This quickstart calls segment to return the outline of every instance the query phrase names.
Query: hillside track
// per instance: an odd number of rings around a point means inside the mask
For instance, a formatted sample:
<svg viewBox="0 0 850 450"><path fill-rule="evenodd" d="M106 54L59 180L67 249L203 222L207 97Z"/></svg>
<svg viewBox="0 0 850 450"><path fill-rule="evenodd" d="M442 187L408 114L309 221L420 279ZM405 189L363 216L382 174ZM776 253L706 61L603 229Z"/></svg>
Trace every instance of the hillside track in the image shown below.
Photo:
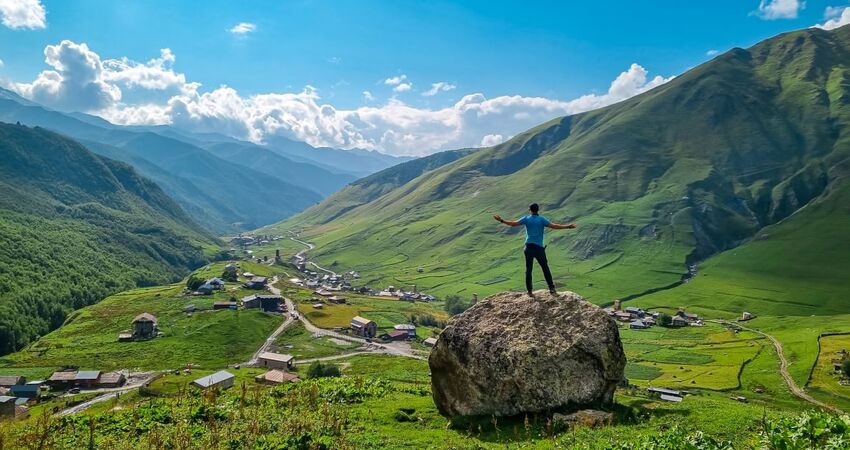
<svg viewBox="0 0 850 450"><path fill-rule="evenodd" d="M816 399L811 396L801 387L796 382L790 374L788 370L789 364L784 354L783 344L774 337L762 331L756 329L743 326L737 323L724 320L708 320L708 321L726 325L733 325L743 330L752 332L760 335L770 340L773 345L780 360L780 373L786 384L793 395L820 408L836 414L846 414L843 410L832 405L827 404Z"/></svg>

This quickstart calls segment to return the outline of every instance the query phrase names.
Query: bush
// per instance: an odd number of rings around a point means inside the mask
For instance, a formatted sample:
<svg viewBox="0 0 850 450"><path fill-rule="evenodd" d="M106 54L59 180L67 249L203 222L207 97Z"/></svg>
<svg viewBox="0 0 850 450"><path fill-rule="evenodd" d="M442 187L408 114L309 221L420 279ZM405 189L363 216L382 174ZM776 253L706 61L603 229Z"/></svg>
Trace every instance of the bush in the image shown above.
<svg viewBox="0 0 850 450"><path fill-rule="evenodd" d="M671 325L672 321L672 317L668 314L664 313L660 313L657 319L657 323L658 325L666 327Z"/></svg>
<svg viewBox="0 0 850 450"><path fill-rule="evenodd" d="M796 416L786 417L766 421L761 436L762 448L774 450L793 450L816 449L838 450L850 448L850 416L840 416L819 412L806 412Z"/></svg>
<svg viewBox="0 0 850 450"><path fill-rule="evenodd" d="M841 368L842 371L845 376L850 377L850 359L848 359L843 361Z"/></svg>
<svg viewBox="0 0 850 450"><path fill-rule="evenodd" d="M438 328L445 328L445 322L437 319L431 314L422 314L418 315L414 314L409 316L409 320L411 324L419 326L428 326Z"/></svg>
<svg viewBox="0 0 850 450"><path fill-rule="evenodd" d="M189 290L194 291L198 289L199 287L205 283L205 280L197 277L194 274L187 279L186 285Z"/></svg>
<svg viewBox="0 0 850 450"><path fill-rule="evenodd" d="M308 369L307 374L307 378L326 378L339 377L341 374L339 369L337 365L331 364L324 364L318 361L311 364Z"/></svg>
<svg viewBox="0 0 850 450"><path fill-rule="evenodd" d="M461 313L471 307L473 303L472 300L463 300L460 296L456 295L448 295L445 299L444 308L447 313L453 316Z"/></svg>

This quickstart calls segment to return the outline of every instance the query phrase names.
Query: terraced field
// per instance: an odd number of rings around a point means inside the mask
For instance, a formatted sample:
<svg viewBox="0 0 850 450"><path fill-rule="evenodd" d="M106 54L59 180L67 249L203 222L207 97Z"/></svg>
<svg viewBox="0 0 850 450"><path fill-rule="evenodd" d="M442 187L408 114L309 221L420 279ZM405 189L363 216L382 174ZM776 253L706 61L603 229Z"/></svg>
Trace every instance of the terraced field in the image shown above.
<svg viewBox="0 0 850 450"><path fill-rule="evenodd" d="M627 376L632 383L643 386L653 386L688 389L697 388L716 390L727 390L740 388L741 383L739 375L745 365L756 357L765 345L764 339L757 335L746 332L735 333L726 329L719 325L710 323L703 327L691 327L676 329L656 327L646 330L632 330L621 328L620 332L628 359Z"/></svg>

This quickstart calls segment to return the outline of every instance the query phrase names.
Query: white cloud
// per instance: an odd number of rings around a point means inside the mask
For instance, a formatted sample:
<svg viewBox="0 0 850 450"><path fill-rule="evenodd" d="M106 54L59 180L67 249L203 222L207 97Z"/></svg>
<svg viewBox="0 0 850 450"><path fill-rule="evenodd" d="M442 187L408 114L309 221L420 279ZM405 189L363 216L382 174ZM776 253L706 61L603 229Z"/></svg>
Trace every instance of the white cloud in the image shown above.
<svg viewBox="0 0 850 450"><path fill-rule="evenodd" d="M59 45L47 45L44 51L46 63L54 69L42 71L32 83L20 83L13 86L21 95L36 101L58 109L92 111L108 107L121 99L121 92L118 87L106 81L103 76L103 65L98 54L90 50L86 44L78 44L64 39Z"/></svg>
<svg viewBox="0 0 850 450"><path fill-rule="evenodd" d="M374 100L374 96L373 95L370 91L367 90L362 92L363 96L365 101L370 102Z"/></svg>
<svg viewBox="0 0 850 450"><path fill-rule="evenodd" d="M403 74L398 76L388 78L384 80L384 84L387 85L398 85L402 83L403 81L407 79L407 75Z"/></svg>
<svg viewBox="0 0 850 450"><path fill-rule="evenodd" d="M184 74L174 72L172 66L177 58L169 48L161 49L160 56L145 63L136 62L126 58L103 60L84 43L79 44L64 39L60 44L46 46L45 51L45 61L54 69L41 72L32 83L16 83L13 88L26 97L60 110L96 111L115 106L120 100L126 100L124 94L129 94L132 99L157 99L164 101L176 94L197 89L200 84L187 82Z"/></svg>
<svg viewBox="0 0 850 450"><path fill-rule="evenodd" d="M805 2L801 0L761 0L757 11L752 13L765 20L786 19L793 19L798 17L798 12L805 7Z"/></svg>
<svg viewBox="0 0 850 450"><path fill-rule="evenodd" d="M715 56L720 53L719 52L719 51L715 49L710 49L712 50L708 50L706 53L707 56Z"/></svg>
<svg viewBox="0 0 850 450"><path fill-rule="evenodd" d="M488 147L500 144L506 140L501 134L488 134L483 137L479 145L481 147Z"/></svg>
<svg viewBox="0 0 850 450"><path fill-rule="evenodd" d="M845 25L850 24L850 7L827 7L824 14L824 19L826 19L824 23L815 25L814 27L826 30L831 30Z"/></svg>
<svg viewBox="0 0 850 450"><path fill-rule="evenodd" d="M393 91L398 93L403 92L409 91L412 87L412 83L398 83L393 89Z"/></svg>
<svg viewBox="0 0 850 450"><path fill-rule="evenodd" d="M442 91L449 91L455 89L456 87L455 85L447 82L438 82L432 84L430 89L422 94L424 96L433 96Z"/></svg>
<svg viewBox="0 0 850 450"><path fill-rule="evenodd" d="M342 62L342 58L335 56L334 56L327 59L327 62L333 64L339 64Z"/></svg>
<svg viewBox="0 0 850 450"><path fill-rule="evenodd" d="M39 0L0 0L0 15L4 26L14 29L28 28L26 29L41 29L46 28L46 13L44 7Z"/></svg>
<svg viewBox="0 0 850 450"><path fill-rule="evenodd" d="M140 63L124 58L103 60L84 44L64 41L45 49L46 61L53 68L43 72L31 83L13 83L11 87L26 97L58 109L88 111L120 124L169 124L185 130L203 132L215 131L239 138L262 142L273 136L284 136L318 146L375 149L397 155L424 155L440 150L489 145L556 117L590 110L618 102L664 83L671 79L658 76L650 78L643 67L634 63L613 81L606 93L585 95L568 101L541 97L503 96L488 98L479 93L467 94L455 103L436 109L417 107L394 98L381 105L368 105L352 109L338 109L320 98L318 89L308 86L299 92L272 93L244 96L227 85L203 92L200 84L186 80L185 74L174 72L175 55L168 49L161 50L159 57ZM400 76L386 84L397 87L406 83L406 76ZM364 100L375 100L370 91L363 91Z"/></svg>
<svg viewBox="0 0 850 450"><path fill-rule="evenodd" d="M233 34L242 36L246 35L255 31L257 27L256 24L247 22L241 22L229 29L228 31Z"/></svg>
<svg viewBox="0 0 850 450"><path fill-rule="evenodd" d="M1 68L5 65L3 60L1 58L0 60L0 68Z"/></svg>

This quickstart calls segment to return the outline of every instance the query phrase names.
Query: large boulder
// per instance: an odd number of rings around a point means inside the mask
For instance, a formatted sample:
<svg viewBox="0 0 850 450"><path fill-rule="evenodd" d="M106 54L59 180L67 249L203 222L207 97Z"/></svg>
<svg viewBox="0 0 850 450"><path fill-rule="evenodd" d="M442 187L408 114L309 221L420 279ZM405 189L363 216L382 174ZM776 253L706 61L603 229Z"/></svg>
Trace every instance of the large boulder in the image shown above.
<svg viewBox="0 0 850 450"><path fill-rule="evenodd" d="M611 402L617 385L623 378L626 361L617 325L603 310L571 292L554 294L538 290L533 298L521 293L504 293L491 296L451 319L439 338L429 357L434 401L442 414L450 416L489 415L508 416L578 405Z"/></svg>

